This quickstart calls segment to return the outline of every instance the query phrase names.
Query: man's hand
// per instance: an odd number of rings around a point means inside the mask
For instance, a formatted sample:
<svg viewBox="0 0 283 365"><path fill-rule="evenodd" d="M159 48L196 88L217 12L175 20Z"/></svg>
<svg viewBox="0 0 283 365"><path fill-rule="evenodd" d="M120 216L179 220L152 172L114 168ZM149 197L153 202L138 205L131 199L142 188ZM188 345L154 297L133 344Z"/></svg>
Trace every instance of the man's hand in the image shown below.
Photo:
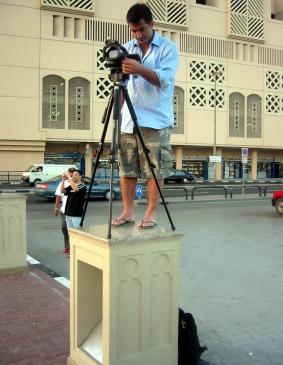
<svg viewBox="0 0 283 365"><path fill-rule="evenodd" d="M69 177L68 172L63 172L62 177L62 181L64 181L68 179Z"/></svg>
<svg viewBox="0 0 283 365"><path fill-rule="evenodd" d="M58 207L56 207L55 206L54 211L55 216L58 216L60 212L60 208Z"/></svg>
<svg viewBox="0 0 283 365"><path fill-rule="evenodd" d="M138 75L142 77L155 86L160 87L160 83L156 73L152 70L148 68L147 68L141 63L133 59L125 58L122 62L122 70L124 74L127 74Z"/></svg>
<svg viewBox="0 0 283 365"><path fill-rule="evenodd" d="M141 63L136 60L127 58L125 58L122 62L122 69L124 74L140 74L142 66Z"/></svg>

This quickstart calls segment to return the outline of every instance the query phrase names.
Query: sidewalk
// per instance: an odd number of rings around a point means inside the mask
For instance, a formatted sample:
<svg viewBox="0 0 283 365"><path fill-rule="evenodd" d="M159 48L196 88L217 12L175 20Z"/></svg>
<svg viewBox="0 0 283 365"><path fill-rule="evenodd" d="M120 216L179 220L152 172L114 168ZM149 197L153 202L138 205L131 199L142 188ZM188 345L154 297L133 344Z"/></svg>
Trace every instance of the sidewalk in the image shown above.
<svg viewBox="0 0 283 365"><path fill-rule="evenodd" d="M67 359L69 352L69 290L40 270L33 266L29 265L28 272L20 275L0 277L0 365L66 365Z"/></svg>

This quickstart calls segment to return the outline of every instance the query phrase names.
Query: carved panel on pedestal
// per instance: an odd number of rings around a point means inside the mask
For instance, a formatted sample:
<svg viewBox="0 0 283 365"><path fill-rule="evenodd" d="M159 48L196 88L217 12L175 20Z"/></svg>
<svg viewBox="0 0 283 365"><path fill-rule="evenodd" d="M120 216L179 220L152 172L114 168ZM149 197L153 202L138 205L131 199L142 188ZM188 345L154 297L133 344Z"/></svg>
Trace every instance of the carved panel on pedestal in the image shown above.
<svg viewBox="0 0 283 365"><path fill-rule="evenodd" d="M117 320L117 350L118 358L141 352L142 322L142 268L140 258L136 257L129 257L127 258L121 258L119 274ZM126 334L126 336L121 336L121 334Z"/></svg>
<svg viewBox="0 0 283 365"><path fill-rule="evenodd" d="M171 317L172 309L173 283L171 257L163 253L159 253L153 257L151 271L151 284L150 301L151 305L150 332L150 340L149 347L152 349L165 345L170 344L172 340L172 330L171 325L172 321L168 320Z"/></svg>

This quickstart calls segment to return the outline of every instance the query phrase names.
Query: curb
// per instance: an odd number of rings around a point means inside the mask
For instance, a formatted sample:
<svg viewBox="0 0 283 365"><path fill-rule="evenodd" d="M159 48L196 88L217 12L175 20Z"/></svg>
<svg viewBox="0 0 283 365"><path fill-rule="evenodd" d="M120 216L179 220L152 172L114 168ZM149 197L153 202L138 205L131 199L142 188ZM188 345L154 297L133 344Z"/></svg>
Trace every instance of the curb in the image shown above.
<svg viewBox="0 0 283 365"><path fill-rule="evenodd" d="M34 189L2 189L1 188L0 193L10 193L8 194L13 193L30 193L34 191Z"/></svg>
<svg viewBox="0 0 283 365"><path fill-rule="evenodd" d="M70 280L66 278L61 276L41 263L35 259L28 255L27 256L27 261L29 265L36 265L36 267L46 274L51 277L58 282L67 288L70 289Z"/></svg>

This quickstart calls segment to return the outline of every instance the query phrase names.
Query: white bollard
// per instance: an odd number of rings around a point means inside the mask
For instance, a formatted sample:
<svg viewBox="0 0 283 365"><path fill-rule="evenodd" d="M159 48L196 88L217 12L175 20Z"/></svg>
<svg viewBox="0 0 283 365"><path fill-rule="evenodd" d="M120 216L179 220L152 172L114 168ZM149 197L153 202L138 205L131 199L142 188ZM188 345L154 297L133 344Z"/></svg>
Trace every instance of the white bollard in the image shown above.
<svg viewBox="0 0 283 365"><path fill-rule="evenodd" d="M70 230L71 248L70 276L71 280L70 305L71 309L70 326L70 356L67 363L71 365L177 365L178 359L178 320L179 276L179 248L182 235L160 227L148 230L142 230L134 226L112 228L112 239L107 239L107 226L102 225Z"/></svg>
<svg viewBox="0 0 283 365"><path fill-rule="evenodd" d="M14 274L26 271L27 267L26 257L27 251L26 226L26 196L15 194L11 194L1 193L0 196L0 275Z"/></svg>

